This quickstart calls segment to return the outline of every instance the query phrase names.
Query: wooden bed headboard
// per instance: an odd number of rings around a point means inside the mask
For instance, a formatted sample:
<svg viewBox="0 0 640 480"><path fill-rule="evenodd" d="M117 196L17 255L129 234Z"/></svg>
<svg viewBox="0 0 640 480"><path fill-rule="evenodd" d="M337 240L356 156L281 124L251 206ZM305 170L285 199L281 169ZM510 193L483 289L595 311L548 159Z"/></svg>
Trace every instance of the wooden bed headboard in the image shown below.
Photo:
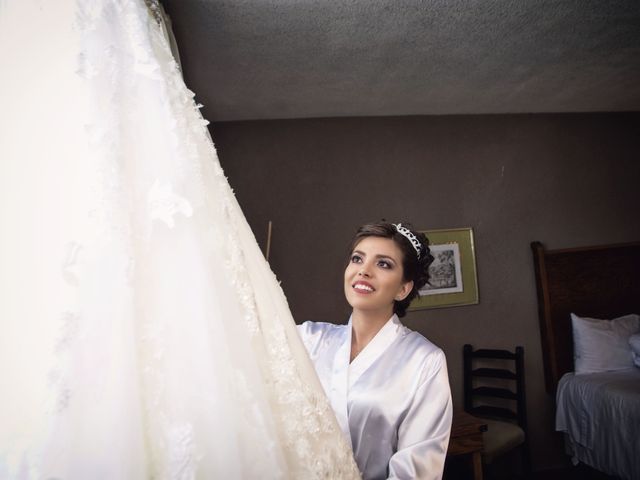
<svg viewBox="0 0 640 480"><path fill-rule="evenodd" d="M612 245L554 250L546 250L540 242L531 242L534 261L546 388L548 393L554 393L559 380L566 372L573 371L573 343L570 313L586 317L610 319L629 313L640 313L640 242Z"/></svg>

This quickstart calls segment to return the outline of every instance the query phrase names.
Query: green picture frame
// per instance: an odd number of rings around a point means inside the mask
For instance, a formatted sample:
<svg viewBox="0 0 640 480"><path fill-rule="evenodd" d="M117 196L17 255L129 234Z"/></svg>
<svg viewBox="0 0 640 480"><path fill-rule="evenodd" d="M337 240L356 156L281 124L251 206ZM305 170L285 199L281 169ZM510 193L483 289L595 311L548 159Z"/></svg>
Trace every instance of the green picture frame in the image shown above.
<svg viewBox="0 0 640 480"><path fill-rule="evenodd" d="M429 230L423 232L429 240L431 250L435 259L430 269L430 284L421 290L421 294L411 304L408 310L415 310L479 304L479 297L473 228L458 228L456 229Z"/></svg>

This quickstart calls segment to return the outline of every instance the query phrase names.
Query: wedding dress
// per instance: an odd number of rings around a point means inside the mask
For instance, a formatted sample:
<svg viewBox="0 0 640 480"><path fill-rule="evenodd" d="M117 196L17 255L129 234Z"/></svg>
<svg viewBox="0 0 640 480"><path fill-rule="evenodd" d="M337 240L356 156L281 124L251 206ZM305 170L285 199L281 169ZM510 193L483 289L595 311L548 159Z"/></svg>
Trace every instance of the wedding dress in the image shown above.
<svg viewBox="0 0 640 480"><path fill-rule="evenodd" d="M0 373L0 478L125 479L359 478L357 469L295 328L282 291L262 255L219 164L205 124L170 51L156 4L135 0L0 0Z"/></svg>

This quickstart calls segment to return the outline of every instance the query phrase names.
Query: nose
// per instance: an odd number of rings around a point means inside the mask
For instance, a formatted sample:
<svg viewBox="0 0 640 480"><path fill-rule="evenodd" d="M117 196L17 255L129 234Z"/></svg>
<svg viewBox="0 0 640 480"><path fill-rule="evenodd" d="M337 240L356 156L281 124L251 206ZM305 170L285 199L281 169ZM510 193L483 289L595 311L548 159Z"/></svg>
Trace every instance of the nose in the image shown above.
<svg viewBox="0 0 640 480"><path fill-rule="evenodd" d="M366 267L363 265L358 273L359 276L364 277L368 277L370 276L368 271Z"/></svg>

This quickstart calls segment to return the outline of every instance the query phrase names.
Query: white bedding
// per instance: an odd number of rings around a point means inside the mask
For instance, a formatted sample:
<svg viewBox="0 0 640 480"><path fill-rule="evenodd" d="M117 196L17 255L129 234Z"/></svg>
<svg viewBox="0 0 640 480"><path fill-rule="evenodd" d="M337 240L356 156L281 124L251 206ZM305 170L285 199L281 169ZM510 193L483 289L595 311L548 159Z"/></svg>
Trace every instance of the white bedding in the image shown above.
<svg viewBox="0 0 640 480"><path fill-rule="evenodd" d="M578 375L567 373L559 381L557 392L556 430L566 432L567 447L573 458L607 474L616 475L626 479L640 479L640 368L632 368L625 370Z"/></svg>

